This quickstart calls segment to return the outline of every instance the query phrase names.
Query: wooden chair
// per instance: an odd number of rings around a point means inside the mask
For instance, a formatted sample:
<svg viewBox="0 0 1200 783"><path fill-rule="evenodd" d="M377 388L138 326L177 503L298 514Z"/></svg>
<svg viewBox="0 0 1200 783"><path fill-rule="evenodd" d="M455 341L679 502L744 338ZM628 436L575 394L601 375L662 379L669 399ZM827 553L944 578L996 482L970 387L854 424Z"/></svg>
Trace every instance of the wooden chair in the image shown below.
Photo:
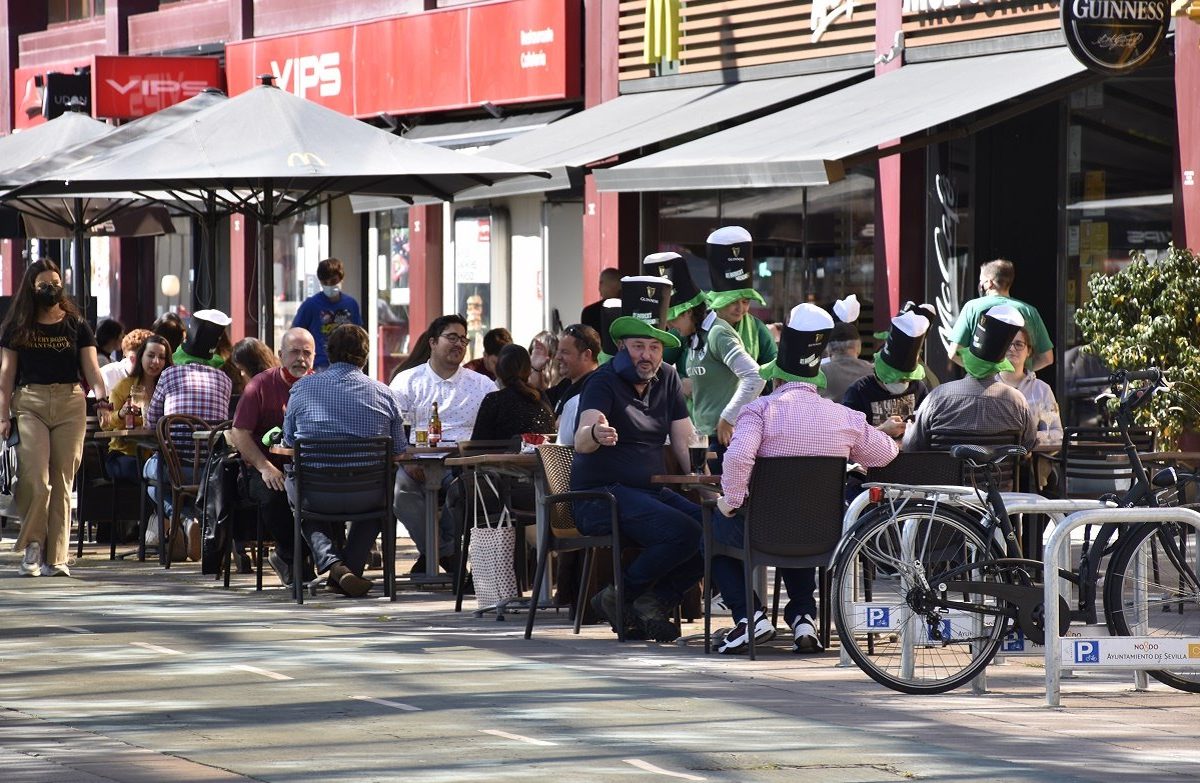
<svg viewBox="0 0 1200 783"><path fill-rule="evenodd" d="M570 487L574 450L567 446L543 445L536 448L541 470L538 480L544 481L546 492L542 502L548 522L543 531L538 549L538 557L525 633L526 640L531 638L550 552L584 551L584 560L574 614L573 632L579 634L584 612L584 602L589 593L592 558L596 549L609 548L612 552L614 583L617 599L617 617L613 618L620 641L624 641L624 588L622 576L621 549L617 504L612 494L604 491L571 491ZM575 500L603 500L609 505L612 534L599 536L585 536L578 529L574 520L572 504Z"/></svg>
<svg viewBox="0 0 1200 783"><path fill-rule="evenodd" d="M172 559L173 543L184 536L182 514L185 503L195 503L200 487L200 482L204 480L204 468L208 460L209 442L207 438L197 439L193 433L211 431L215 425L193 416L182 414L171 414L160 419L156 428L160 456L167 485L159 490L169 490L171 494L171 515L169 531L165 529L164 521L160 520L160 546L166 549L165 567L169 569Z"/></svg>
<svg viewBox="0 0 1200 783"><path fill-rule="evenodd" d="M744 534L742 547L732 547L716 543L713 533L713 511L716 501L706 500L702 505L705 571L704 580L705 652L711 652L712 557L722 555L742 560L744 564L746 597L750 613L754 612L754 570L761 565L779 568L818 568L820 631L823 648L828 650L831 638L830 563L841 537L844 506L846 459L839 457L761 457L756 460L750 479L747 501L741 509L744 520ZM756 657L753 630L749 634L749 654L752 661Z"/></svg>

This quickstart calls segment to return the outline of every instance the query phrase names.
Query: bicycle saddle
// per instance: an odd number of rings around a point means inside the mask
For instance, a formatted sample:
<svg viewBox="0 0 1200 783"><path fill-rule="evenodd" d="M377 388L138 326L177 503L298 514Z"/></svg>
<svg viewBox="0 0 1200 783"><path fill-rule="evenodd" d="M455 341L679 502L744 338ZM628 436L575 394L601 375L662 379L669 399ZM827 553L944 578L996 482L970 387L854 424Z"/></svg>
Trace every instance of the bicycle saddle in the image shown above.
<svg viewBox="0 0 1200 783"><path fill-rule="evenodd" d="M957 459L970 461L978 466L997 463L1010 456L1020 457L1027 454L1028 450L1022 446L1008 444L988 447L986 446L965 444L952 446L950 450L951 456Z"/></svg>

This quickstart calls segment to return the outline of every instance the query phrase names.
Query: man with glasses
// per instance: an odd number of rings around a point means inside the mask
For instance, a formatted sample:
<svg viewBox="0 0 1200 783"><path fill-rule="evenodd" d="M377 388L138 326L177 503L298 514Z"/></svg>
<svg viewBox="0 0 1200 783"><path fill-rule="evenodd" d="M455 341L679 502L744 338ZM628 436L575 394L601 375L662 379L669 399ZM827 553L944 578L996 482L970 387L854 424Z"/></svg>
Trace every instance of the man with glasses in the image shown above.
<svg viewBox="0 0 1200 783"><path fill-rule="evenodd" d="M399 373L390 384L403 411L416 423L416 416L427 417L437 402L443 442L462 442L470 439L478 411L484 397L498 388L492 379L461 366L468 342L466 321L461 315L449 314L435 319L428 328L430 356L427 362ZM424 523L425 507L422 470L407 467L397 472L394 506L395 514L405 526L419 551L425 553ZM439 559L445 568L452 560L457 540L457 523L440 525ZM423 553L412 569L418 573L425 569ZM409 441L415 443L415 427ZM458 515L450 514L449 518L456 519Z"/></svg>
<svg viewBox="0 0 1200 783"><path fill-rule="evenodd" d="M561 383L554 413L558 421L558 444L573 446L575 427L578 411L579 395L586 381L599 366L598 357L601 350L601 336L589 326L582 324L574 324L565 329L556 354L564 379Z"/></svg>

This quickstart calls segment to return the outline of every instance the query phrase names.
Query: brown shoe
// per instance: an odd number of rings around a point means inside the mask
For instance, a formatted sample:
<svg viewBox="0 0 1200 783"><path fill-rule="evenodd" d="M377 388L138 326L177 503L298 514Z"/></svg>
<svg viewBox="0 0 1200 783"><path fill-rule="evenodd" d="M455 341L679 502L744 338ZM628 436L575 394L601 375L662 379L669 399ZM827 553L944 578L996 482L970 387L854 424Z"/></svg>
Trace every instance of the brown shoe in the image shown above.
<svg viewBox="0 0 1200 783"><path fill-rule="evenodd" d="M340 562L336 562L329 570L328 579L330 583L336 583L342 592L351 597L362 597L370 591L373 583L369 580L354 573Z"/></svg>
<svg viewBox="0 0 1200 783"><path fill-rule="evenodd" d="M192 518L188 518L183 521L187 542L189 560L196 562L200 561L202 556L201 545L201 538L202 530L199 520Z"/></svg>

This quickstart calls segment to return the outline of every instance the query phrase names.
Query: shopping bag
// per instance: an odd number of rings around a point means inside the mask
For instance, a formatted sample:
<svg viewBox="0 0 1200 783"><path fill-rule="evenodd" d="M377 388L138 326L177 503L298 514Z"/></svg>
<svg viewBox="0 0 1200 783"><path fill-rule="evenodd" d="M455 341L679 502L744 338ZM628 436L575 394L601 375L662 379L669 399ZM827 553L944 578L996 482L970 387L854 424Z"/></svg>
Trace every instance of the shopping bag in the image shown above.
<svg viewBox="0 0 1200 783"><path fill-rule="evenodd" d="M516 539L516 532L509 509L500 503L500 495L488 475L476 474L474 510L475 522L468 551L479 610L491 607L519 595L513 561ZM489 514L484 485L495 499L491 506L500 508L499 512Z"/></svg>

